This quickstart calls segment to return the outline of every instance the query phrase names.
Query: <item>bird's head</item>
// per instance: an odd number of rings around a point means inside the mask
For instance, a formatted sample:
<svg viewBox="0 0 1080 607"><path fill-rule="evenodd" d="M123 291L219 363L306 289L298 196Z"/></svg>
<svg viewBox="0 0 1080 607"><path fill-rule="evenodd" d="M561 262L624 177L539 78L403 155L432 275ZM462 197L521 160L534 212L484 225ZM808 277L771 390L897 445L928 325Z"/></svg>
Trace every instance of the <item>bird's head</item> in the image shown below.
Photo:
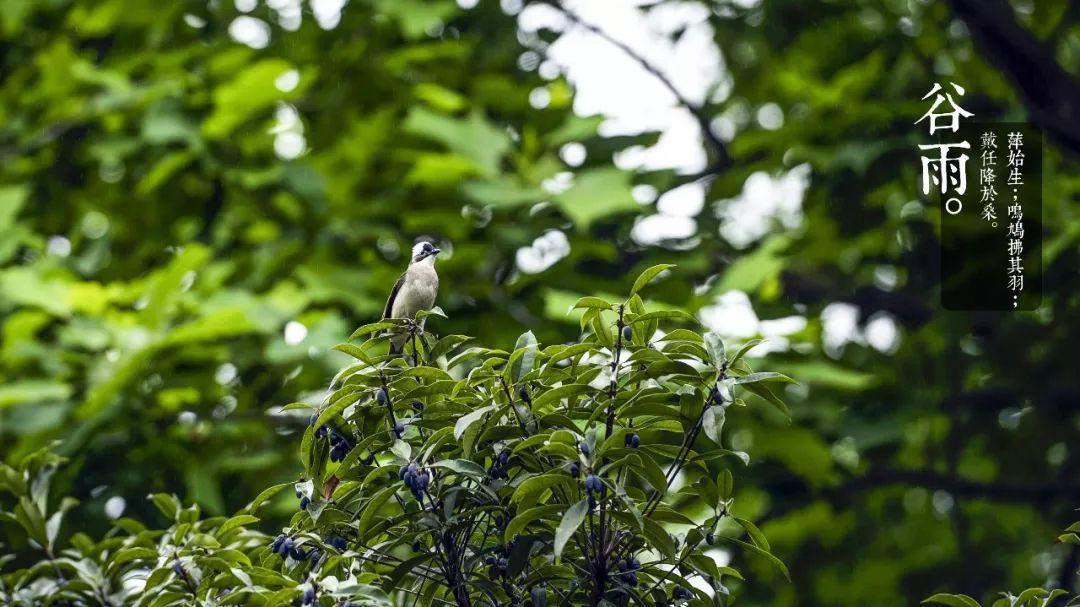
<svg viewBox="0 0 1080 607"><path fill-rule="evenodd" d="M442 251L429 242L423 241L413 246L412 253L412 258L411 263L415 264L425 262L433 264L436 256Z"/></svg>

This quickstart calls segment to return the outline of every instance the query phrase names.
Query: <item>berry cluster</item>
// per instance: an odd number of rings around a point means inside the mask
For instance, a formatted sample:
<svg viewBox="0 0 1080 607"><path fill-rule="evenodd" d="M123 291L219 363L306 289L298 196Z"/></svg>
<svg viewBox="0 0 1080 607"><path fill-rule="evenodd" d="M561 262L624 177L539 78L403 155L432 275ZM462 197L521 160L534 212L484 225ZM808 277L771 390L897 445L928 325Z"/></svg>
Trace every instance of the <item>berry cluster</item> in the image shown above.
<svg viewBox="0 0 1080 607"><path fill-rule="evenodd" d="M330 443L331 447L329 457L331 462L342 462L352 449L351 443L344 437L330 430Z"/></svg>
<svg viewBox="0 0 1080 607"><path fill-rule="evenodd" d="M632 557L630 558L620 559L618 563L618 568L621 573L620 578L622 582L632 587L636 587L638 583L637 571L641 569L641 562L637 559Z"/></svg>
<svg viewBox="0 0 1080 607"><path fill-rule="evenodd" d="M489 577L493 579L497 577L506 577L509 563L508 558L513 547L513 542L496 546L494 550L495 554L486 558L483 562L489 566Z"/></svg>
<svg viewBox="0 0 1080 607"><path fill-rule="evenodd" d="M413 495L418 501L422 501L422 496L428 487L431 480L431 474L426 470L420 468L414 461L407 465L403 465L399 470L399 478L404 481L406 485L411 491Z"/></svg>
<svg viewBox="0 0 1080 607"><path fill-rule="evenodd" d="M640 438L638 434L634 433L628 433L624 439L624 446L637 449L640 445Z"/></svg>
<svg viewBox="0 0 1080 607"><path fill-rule="evenodd" d="M496 457L488 471L489 476L493 479L508 479L509 477L506 470L510 455L509 451L504 449Z"/></svg>
<svg viewBox="0 0 1080 607"><path fill-rule="evenodd" d="M588 493L588 508L591 513L596 507L598 503L596 497L592 494L599 493L602 495L606 492L606 488L600 478L594 474L590 474L586 477L585 484L585 488Z"/></svg>
<svg viewBox="0 0 1080 607"><path fill-rule="evenodd" d="M327 545L339 552L344 552L347 548L347 541L343 538L339 536L333 536L326 540Z"/></svg>
<svg viewBox="0 0 1080 607"><path fill-rule="evenodd" d="M672 594L672 598L675 600L689 600L692 596L692 592L688 589L677 584L673 589Z"/></svg>

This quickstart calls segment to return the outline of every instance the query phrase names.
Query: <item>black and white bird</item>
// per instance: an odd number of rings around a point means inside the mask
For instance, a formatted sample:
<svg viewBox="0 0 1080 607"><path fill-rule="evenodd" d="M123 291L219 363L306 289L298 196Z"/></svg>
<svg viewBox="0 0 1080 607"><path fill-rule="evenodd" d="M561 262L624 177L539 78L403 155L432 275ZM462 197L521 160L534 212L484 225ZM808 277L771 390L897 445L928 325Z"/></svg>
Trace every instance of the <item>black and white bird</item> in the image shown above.
<svg viewBox="0 0 1080 607"><path fill-rule="evenodd" d="M434 305L439 285L439 279L434 266L436 256L442 251L429 242L420 242L413 247L411 260L407 269L398 279L394 285L384 308L383 320L392 318L414 320L418 312L430 310ZM400 332L391 337L391 355L400 354L408 337L408 333Z"/></svg>

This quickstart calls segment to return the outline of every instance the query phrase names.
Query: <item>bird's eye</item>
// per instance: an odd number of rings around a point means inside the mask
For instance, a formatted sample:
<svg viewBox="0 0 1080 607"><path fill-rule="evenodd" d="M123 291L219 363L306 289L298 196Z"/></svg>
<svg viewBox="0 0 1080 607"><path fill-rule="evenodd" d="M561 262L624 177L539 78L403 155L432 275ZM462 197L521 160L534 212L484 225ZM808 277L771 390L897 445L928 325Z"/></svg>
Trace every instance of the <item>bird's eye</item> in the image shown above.
<svg viewBox="0 0 1080 607"><path fill-rule="evenodd" d="M423 250L426 252L430 252L432 249L432 245L425 243L423 247Z"/></svg>

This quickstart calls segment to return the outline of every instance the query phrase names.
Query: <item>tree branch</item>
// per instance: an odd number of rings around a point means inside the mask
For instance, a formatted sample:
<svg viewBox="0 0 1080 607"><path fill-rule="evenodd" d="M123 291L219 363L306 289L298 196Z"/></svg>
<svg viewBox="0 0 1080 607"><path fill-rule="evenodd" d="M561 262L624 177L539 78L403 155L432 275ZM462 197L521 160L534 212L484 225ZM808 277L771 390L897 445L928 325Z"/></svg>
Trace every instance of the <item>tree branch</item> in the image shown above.
<svg viewBox="0 0 1080 607"><path fill-rule="evenodd" d="M983 55L1013 83L1030 114L1032 120L1057 142L1074 153L1080 154L1080 83L1057 63L1052 49L1042 44L1034 34L1019 24L1006 0L948 0L954 14L966 24Z"/></svg>
<svg viewBox="0 0 1080 607"><path fill-rule="evenodd" d="M944 490L958 497L965 497L1024 503L1080 499L1080 484L1067 484L1063 483L1042 485L988 482L976 481L925 470L906 470L894 469L875 471L863 476L852 479L828 491L833 494L842 494L878 488L893 485L911 485L937 490Z"/></svg>
<svg viewBox="0 0 1080 607"><path fill-rule="evenodd" d="M726 145L712 128L709 117L704 106L694 103L681 93L670 79L657 67L635 50L625 43L613 37L597 26L584 20L575 12L565 7L557 0L535 0L541 4L545 4L557 10L573 22L591 32L619 49L659 81L694 117L698 123L707 147L711 149L714 157L700 176L714 175L730 167L731 159Z"/></svg>

